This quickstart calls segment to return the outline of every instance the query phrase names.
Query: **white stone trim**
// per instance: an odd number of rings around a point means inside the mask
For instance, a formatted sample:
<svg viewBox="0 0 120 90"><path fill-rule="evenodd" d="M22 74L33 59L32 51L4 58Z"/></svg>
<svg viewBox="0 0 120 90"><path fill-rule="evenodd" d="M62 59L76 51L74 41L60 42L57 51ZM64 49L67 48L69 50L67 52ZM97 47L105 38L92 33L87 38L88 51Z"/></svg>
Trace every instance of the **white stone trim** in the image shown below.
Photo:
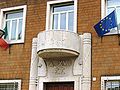
<svg viewBox="0 0 120 90"><path fill-rule="evenodd" d="M0 80L0 83L13 83L17 82L18 84L18 89L16 90L21 90L21 80Z"/></svg>
<svg viewBox="0 0 120 90"><path fill-rule="evenodd" d="M106 13L106 0L101 0L101 19L105 17Z"/></svg>
<svg viewBox="0 0 120 90"><path fill-rule="evenodd" d="M37 66L38 62L39 58L38 59L37 52L37 38L33 38L32 43L32 47L31 60L30 73L30 77L29 86L29 90L37 90L37 85L36 87L37 83L37 79L38 69L38 64Z"/></svg>
<svg viewBox="0 0 120 90"><path fill-rule="evenodd" d="M46 65L43 59L39 57L38 66L38 77L41 76L39 77L44 77L48 74L47 73Z"/></svg>
<svg viewBox="0 0 120 90"><path fill-rule="evenodd" d="M101 90L105 90L105 81L114 80L120 80L120 76L102 76L101 79Z"/></svg>
<svg viewBox="0 0 120 90"><path fill-rule="evenodd" d="M91 90L91 33L85 33L82 35L80 35L78 36L79 40L80 41L75 44L79 44L80 49L80 53L81 53L79 57L76 59L75 60L75 62L74 62L72 67L68 67L68 69L67 69L66 73L70 73L69 75L61 73L58 75L55 73L54 72L50 73L52 69L51 68L55 67L54 63L50 63L54 66L50 67L49 65L50 65L47 60L48 59L42 59L41 57L38 59L36 59L37 53L37 47L39 44L38 45L39 38L34 38L32 44L32 50L31 63L30 80L35 79L37 79L36 81L34 80L31 85L31 81L30 83L29 86L29 90L43 90L44 84L46 82L72 82L70 81L74 82L74 90ZM53 71L55 70L59 70L57 69L53 69ZM74 59L74 58L71 58L71 60ZM70 71L72 72L67 72L68 71ZM52 35L50 34L49 34L47 35ZM52 60L57 60L55 59L54 59ZM38 73L37 71L38 69ZM49 66L46 66L47 65ZM49 68L51 69L48 69Z"/></svg>
<svg viewBox="0 0 120 90"><path fill-rule="evenodd" d="M83 63L83 35L79 35L80 40L79 44L80 50L79 49L80 53L78 57L77 57L74 63L73 70L73 75L82 75L83 71L82 73ZM75 44L74 46L76 46Z"/></svg>
<svg viewBox="0 0 120 90"><path fill-rule="evenodd" d="M46 31L39 33L37 39L38 37L37 47L37 51L39 56L43 58L47 57L46 56L46 54L48 58L49 57L51 57L49 56L53 57L57 55L58 55L57 57L62 55L62 57L66 55L67 56L78 56L80 52L80 41L81 41L78 34L71 32L58 30L54 31L55 30L48 30L50 31ZM56 54L52 54L53 52L57 52ZM63 53L65 54L61 54L61 52ZM47 55L48 54L49 52L49 55Z"/></svg>
<svg viewBox="0 0 120 90"><path fill-rule="evenodd" d="M89 33L84 33L83 36L83 71L82 76L83 74L82 81L82 89L80 90L91 90L91 34Z"/></svg>
<svg viewBox="0 0 120 90"><path fill-rule="evenodd" d="M40 90L45 90L43 89L44 87L44 83L47 82L74 82L74 90L82 90L80 89L81 87L81 86L80 82L81 84L81 79L80 78L82 77L62 77L52 78L44 77L40 77L39 80L39 87L38 85L39 89Z"/></svg>
<svg viewBox="0 0 120 90"><path fill-rule="evenodd" d="M50 22L51 24L50 20L51 22L50 17L51 12L50 14L51 10L49 9L51 9L51 5L54 4L62 3L67 2L74 1L74 31L72 31L76 33L77 31L77 0L61 0L63 1L59 0L55 0L57 1L48 1L47 4L46 17L46 30L49 30L50 26Z"/></svg>
<svg viewBox="0 0 120 90"><path fill-rule="evenodd" d="M19 43L24 43L25 33L25 27L26 19L27 5L21 5L23 6L18 6L6 8L1 9L0 14L0 18L1 16L0 21L0 28L3 29L4 29L5 25L4 27L5 16L4 18L4 12L15 10L23 9L23 20L22 33L22 39L20 40L14 40L6 41L10 44Z"/></svg>

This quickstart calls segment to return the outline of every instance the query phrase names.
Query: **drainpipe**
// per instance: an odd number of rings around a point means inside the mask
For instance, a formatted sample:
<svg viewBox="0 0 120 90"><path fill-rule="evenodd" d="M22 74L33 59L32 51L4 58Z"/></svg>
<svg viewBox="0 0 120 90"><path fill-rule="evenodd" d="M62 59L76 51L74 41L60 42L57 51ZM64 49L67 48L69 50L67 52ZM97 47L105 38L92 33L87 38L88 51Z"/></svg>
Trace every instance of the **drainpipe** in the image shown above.
<svg viewBox="0 0 120 90"><path fill-rule="evenodd" d="M83 71L82 84L82 89L80 90L90 90L91 88L91 34L89 33L84 33L83 36Z"/></svg>
<svg viewBox="0 0 120 90"><path fill-rule="evenodd" d="M32 48L31 61L30 74L29 88L29 90L37 90L37 72L38 72L37 68L38 64L37 66L39 60L37 54L37 38L33 38L32 44Z"/></svg>

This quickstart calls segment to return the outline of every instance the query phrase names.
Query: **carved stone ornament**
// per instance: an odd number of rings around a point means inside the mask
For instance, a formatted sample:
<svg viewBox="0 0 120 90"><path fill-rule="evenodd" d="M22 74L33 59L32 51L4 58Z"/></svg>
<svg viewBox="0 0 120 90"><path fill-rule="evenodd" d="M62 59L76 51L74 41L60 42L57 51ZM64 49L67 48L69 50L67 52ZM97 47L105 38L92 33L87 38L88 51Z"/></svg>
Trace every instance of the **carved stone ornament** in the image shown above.
<svg viewBox="0 0 120 90"><path fill-rule="evenodd" d="M72 64L73 60L68 60L62 59L60 60L48 60L46 61L48 70L48 74L54 76L62 76L71 75L72 74L72 70L73 62Z"/></svg>

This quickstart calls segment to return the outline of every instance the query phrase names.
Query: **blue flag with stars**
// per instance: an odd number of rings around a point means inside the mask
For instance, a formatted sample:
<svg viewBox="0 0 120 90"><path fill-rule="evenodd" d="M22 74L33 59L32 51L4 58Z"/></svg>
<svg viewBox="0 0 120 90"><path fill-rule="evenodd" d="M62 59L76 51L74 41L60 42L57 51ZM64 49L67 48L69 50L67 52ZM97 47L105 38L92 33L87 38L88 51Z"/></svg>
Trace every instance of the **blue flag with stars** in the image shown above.
<svg viewBox="0 0 120 90"><path fill-rule="evenodd" d="M95 30L97 33L99 37L103 37L105 35L103 34L109 33L112 28L117 27L117 23L115 14L115 10L112 12L107 16L101 20L94 26Z"/></svg>

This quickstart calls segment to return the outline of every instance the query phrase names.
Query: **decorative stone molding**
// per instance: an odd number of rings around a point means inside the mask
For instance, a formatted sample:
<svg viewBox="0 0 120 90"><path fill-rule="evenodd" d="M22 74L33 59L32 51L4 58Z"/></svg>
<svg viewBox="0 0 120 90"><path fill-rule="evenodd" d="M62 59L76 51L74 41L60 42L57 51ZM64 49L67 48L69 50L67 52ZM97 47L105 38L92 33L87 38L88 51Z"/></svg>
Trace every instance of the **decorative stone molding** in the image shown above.
<svg viewBox="0 0 120 90"><path fill-rule="evenodd" d="M37 37L39 38L34 38L32 44L32 49L31 62L30 79L29 90L37 90L39 87L39 90L43 90L44 82L63 82L70 81L74 82L74 90L90 90L91 88L91 34L89 33L85 33L82 35L77 35L77 42L73 42L72 46L70 46L77 49L74 50L78 50L80 54L79 53L78 57L74 56L70 57L64 56L66 57L62 57L58 55L58 57L54 57L44 58L40 57L37 52L43 48L45 48L49 46L50 45L53 44L52 46L57 48L57 45L54 46L54 43L58 42L53 40L52 44L51 42L52 41L48 41L53 39L52 37L48 38L48 36L45 42L44 40L45 38L41 37L45 35L43 35ZM38 79L38 84L36 87L36 79ZM64 40L66 37L69 41L68 37L63 35ZM53 34L54 34L53 32L51 33L47 33L46 35ZM61 38L63 36L58 36L60 40L61 41L60 37ZM67 43L67 41L66 40L66 44L69 44L71 43ZM58 47L59 49L60 44L59 43ZM53 52L57 54L54 55L56 55L59 53ZM69 38L73 38L71 37L69 36ZM71 39L73 41L74 41L75 37L73 40ZM56 38L58 34L59 35L58 33L56 36ZM47 57L47 53L46 56L44 57ZM46 44L50 44L48 45ZM76 46L77 44L77 47Z"/></svg>
<svg viewBox="0 0 120 90"><path fill-rule="evenodd" d="M45 61L47 65L48 75L48 77L61 77L72 76L72 69L74 61L74 59L66 58L53 58L55 59L51 59L47 60L49 59L45 60Z"/></svg>
<svg viewBox="0 0 120 90"><path fill-rule="evenodd" d="M91 34L89 33L84 33L83 36L83 71L82 76L83 74L82 81L82 90L90 90L91 88Z"/></svg>
<svg viewBox="0 0 120 90"><path fill-rule="evenodd" d="M39 78L39 90L44 90L44 83L49 82L74 82L74 90L83 90L79 88L81 88L80 82L81 84L81 78L79 77L72 77L74 76L70 77L69 76L67 77L56 77L58 78L54 77L49 78L47 77L43 77Z"/></svg>
<svg viewBox="0 0 120 90"><path fill-rule="evenodd" d="M36 81L37 83L37 71L38 73L37 69L38 71L37 66L38 62L37 49L37 38L33 38L32 45L32 49L31 60L30 73L30 77L29 86L29 90L37 90L36 83L37 85Z"/></svg>
<svg viewBox="0 0 120 90"><path fill-rule="evenodd" d="M40 77L45 76L47 75L46 65L43 59L39 57L38 70L38 76L42 76Z"/></svg>
<svg viewBox="0 0 120 90"><path fill-rule="evenodd" d="M80 39L78 34L71 32L70 32L59 30L53 31L55 30L50 30L48 31L44 31L39 33L38 36L37 52L40 57L43 58L50 58L61 57L65 57L78 56L80 53Z"/></svg>
<svg viewBox="0 0 120 90"><path fill-rule="evenodd" d="M76 60L75 60L73 68L73 75L82 75L82 62L81 64L82 61L81 56L80 54Z"/></svg>
<svg viewBox="0 0 120 90"><path fill-rule="evenodd" d="M83 59L82 61L83 57L83 42L82 38L83 40L83 35L79 35L80 41L79 45L80 44L79 48L80 46L80 53L78 57L76 59L74 63L73 70L73 75L82 75L82 69Z"/></svg>

